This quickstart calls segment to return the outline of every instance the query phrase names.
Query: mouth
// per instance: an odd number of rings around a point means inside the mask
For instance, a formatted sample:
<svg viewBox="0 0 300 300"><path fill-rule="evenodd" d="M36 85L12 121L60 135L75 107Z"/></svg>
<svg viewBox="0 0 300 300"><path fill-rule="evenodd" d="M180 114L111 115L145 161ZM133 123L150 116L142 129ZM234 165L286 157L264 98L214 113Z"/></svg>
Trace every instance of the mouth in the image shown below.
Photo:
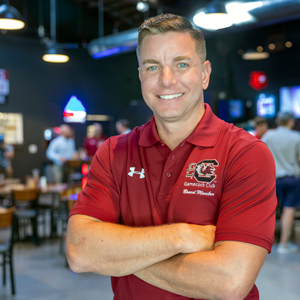
<svg viewBox="0 0 300 300"><path fill-rule="evenodd" d="M182 96L183 94L184 93L180 93L178 94L164 95L159 95L157 96L161 99L174 99Z"/></svg>

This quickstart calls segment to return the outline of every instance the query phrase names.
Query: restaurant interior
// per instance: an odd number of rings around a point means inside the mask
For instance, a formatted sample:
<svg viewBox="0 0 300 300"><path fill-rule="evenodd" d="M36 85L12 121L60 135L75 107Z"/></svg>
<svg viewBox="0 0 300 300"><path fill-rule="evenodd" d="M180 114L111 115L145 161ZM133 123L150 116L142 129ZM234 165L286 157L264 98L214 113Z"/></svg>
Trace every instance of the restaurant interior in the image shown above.
<svg viewBox="0 0 300 300"><path fill-rule="evenodd" d="M0 240L9 239L12 230L17 232L17 239L8 250L6 273L2 273L4 285L0 287L0 299L36 300L77 299L113 299L109 277L90 273L76 274L69 269L65 256L64 242L68 213L85 183L91 158L81 157L83 142L94 122L101 123L104 135L108 137L116 135L115 122L120 119L128 119L132 129L149 121L153 114L143 101L138 73L138 64L135 51L137 43L137 29L144 20L161 13L172 13L182 15L194 22L195 27L201 29L205 37L207 46L207 59L211 62L212 70L209 88L204 92L204 98L218 117L255 135L254 117L258 116L266 118L270 128L275 128L275 117L277 112L288 108L296 118L295 130L300 131L300 75L299 71L300 35L300 0L241 0L237 1L201 0L41 0L0 0L0 134L4 134L4 142L13 146L15 155L11 160L12 172L0 174ZM299 253L282 256L273 251L268 256L256 283L259 289L262 300L299 299L300 259ZM49 174L51 170L51 163L45 154L50 141L58 135L60 124L68 124L72 129L79 159L65 164L63 184L55 183ZM230 21L218 28L202 21L209 11L217 8L230 17ZM20 29L1 29L1 21L4 16L8 8L25 26ZM300 246L300 211L293 229L293 241ZM45 54L63 54L67 61L58 63L46 61ZM80 119L74 117L75 109L69 106L74 99L81 105ZM18 209L30 204L27 214ZM276 225L275 244L280 233ZM9 260L13 256L13 277Z"/></svg>

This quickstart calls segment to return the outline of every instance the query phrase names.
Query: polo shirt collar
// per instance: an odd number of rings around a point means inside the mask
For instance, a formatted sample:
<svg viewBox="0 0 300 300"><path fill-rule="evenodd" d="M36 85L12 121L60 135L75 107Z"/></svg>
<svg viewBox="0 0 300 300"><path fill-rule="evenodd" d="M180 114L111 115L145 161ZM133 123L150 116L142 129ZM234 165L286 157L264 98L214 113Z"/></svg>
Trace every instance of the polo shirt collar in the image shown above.
<svg viewBox="0 0 300 300"><path fill-rule="evenodd" d="M205 112L203 116L198 124L192 133L187 137L185 141L197 146L206 147L214 147L220 135L223 123L223 121L216 117L208 104L204 104L205 108ZM139 145L145 147L149 147L161 141L158 135L156 127L154 115L150 122L145 125L141 132L139 141Z"/></svg>

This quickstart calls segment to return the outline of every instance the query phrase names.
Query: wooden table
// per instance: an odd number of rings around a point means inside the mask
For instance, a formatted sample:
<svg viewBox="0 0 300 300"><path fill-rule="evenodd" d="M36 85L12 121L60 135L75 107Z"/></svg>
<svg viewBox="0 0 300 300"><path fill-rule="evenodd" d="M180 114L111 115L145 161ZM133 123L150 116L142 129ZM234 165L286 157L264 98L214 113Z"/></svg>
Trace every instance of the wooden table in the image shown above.
<svg viewBox="0 0 300 300"><path fill-rule="evenodd" d="M0 207L0 215L3 214L10 212L11 212L15 211L15 207L6 208Z"/></svg>
<svg viewBox="0 0 300 300"><path fill-rule="evenodd" d="M37 187L38 190L40 194L61 194L67 190L68 188L68 184L66 183L62 183L58 184L47 184L46 188L41 188ZM29 188L24 184L20 183L9 183L11 184L6 184L0 187L0 195L3 196L10 195L13 190L24 190Z"/></svg>
<svg viewBox="0 0 300 300"><path fill-rule="evenodd" d="M59 184L49 184L44 188L37 188L40 194L51 194L52 196L51 202L51 206L54 207L55 201L56 196L58 195L59 197L68 189L69 185L66 183L61 183ZM4 185L0 187L0 197L4 198L5 197L10 198L13 190L24 190L28 189L27 185L20 183L10 183ZM52 208L50 211L50 219L51 237L55 237L56 235L56 225L54 221L54 212Z"/></svg>

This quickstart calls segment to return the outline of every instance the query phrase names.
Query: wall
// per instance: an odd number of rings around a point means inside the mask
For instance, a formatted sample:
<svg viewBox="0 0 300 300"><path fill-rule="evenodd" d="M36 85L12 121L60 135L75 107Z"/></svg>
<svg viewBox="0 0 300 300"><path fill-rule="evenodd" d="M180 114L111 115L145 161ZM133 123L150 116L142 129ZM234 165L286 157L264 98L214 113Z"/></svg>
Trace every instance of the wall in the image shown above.
<svg viewBox="0 0 300 300"><path fill-rule="evenodd" d="M138 66L135 53L125 54L100 60L93 60L84 49L68 51L71 60L65 64L54 64L43 62L42 57L44 50L44 46L35 41L17 39L3 34L0 38L0 67L9 70L10 90L8 104L0 106L0 112L9 112L22 113L24 120L24 144L16 147L14 161L13 159L14 176L23 178L26 174L30 174L33 168L42 168L45 156L43 132L46 127L58 126L63 123L62 111L71 96L75 95L83 102L88 114L105 114L112 115L115 121L127 109L131 100L141 99L140 85L137 70ZM75 130L77 148L81 146L88 124L73 124L72 126ZM28 154L28 148L29 144L37 144L38 148L37 154ZM108 128L104 123L105 133L108 134Z"/></svg>

